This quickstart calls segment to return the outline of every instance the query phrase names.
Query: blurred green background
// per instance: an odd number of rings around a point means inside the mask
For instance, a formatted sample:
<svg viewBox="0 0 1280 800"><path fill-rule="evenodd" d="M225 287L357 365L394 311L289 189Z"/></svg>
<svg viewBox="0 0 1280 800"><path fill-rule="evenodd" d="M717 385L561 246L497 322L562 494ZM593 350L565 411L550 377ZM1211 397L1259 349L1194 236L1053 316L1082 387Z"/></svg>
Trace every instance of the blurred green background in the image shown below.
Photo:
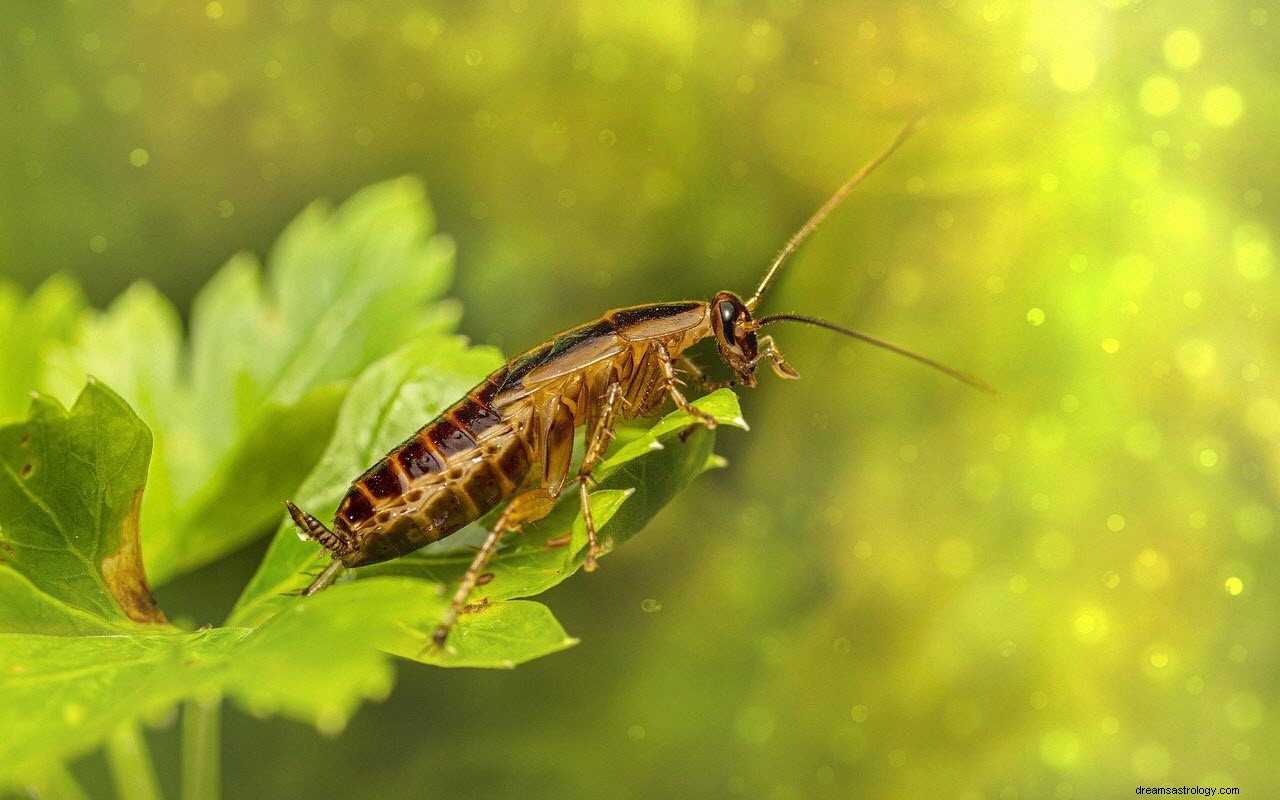
<svg viewBox="0 0 1280 800"><path fill-rule="evenodd" d="M840 181L918 111L934 109L925 126L811 241L764 306L827 316L943 358L999 386L995 402L910 363L810 328L777 329L778 342L806 380L785 385L768 376L743 401L753 432L724 431L720 447L732 464L696 484L630 546L546 598L581 645L509 673L405 668L389 701L363 710L340 739L298 725L226 712L224 777L228 797L833 797L1087 798L1130 796L1135 786L1238 786L1252 798L1280 794L1280 658L1276 641L1280 403L1276 132L1280 7L1272 3L955 0L913 2L524 0L444 3L342 0L59 2L7 2L0 26L0 276L30 288L55 271L75 275L102 304L137 279L151 280L182 306L233 251L262 251L305 202L406 172L425 177L444 230L456 236L465 333L513 353L616 305L752 290L771 254ZM258 547L161 590L163 605L198 622L218 619L262 553ZM165 781L176 784L177 735L163 727L152 736ZM103 785L105 769L95 756L76 768L89 785Z"/></svg>

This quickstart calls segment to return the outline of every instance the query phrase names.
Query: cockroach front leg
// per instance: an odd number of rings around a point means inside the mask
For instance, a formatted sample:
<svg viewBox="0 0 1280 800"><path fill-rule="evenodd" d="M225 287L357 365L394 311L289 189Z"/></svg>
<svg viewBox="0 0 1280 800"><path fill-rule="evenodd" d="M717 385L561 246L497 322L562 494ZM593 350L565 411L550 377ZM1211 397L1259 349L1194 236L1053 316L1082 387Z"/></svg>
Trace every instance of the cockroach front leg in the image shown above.
<svg viewBox="0 0 1280 800"><path fill-rule="evenodd" d="M459 615L467 605L471 594L506 532L520 529L523 525L545 517L554 506L556 498L547 488L538 488L519 495L509 503L477 552L470 566L458 586L449 608L433 633L432 642L438 649L443 647L451 630L456 623Z"/></svg>
<svg viewBox="0 0 1280 800"><path fill-rule="evenodd" d="M606 390L601 410L591 433L578 474L579 492L581 512L588 538L588 551L582 568L588 572L594 571L598 565L597 559L599 546L597 532L590 509L588 487L594 469L603 458L604 453L614 436L614 420L617 409L621 402L623 393L621 384L615 381L609 384Z"/></svg>
<svg viewBox="0 0 1280 800"><path fill-rule="evenodd" d="M735 385L736 381L732 380L720 381L712 381L708 374L687 357L683 355L675 359L678 370L689 376L690 381L702 392L709 392Z"/></svg>
<svg viewBox="0 0 1280 800"><path fill-rule="evenodd" d="M714 429L717 425L715 418L692 405L680 391L679 387L682 383L677 376L672 356L664 344L658 342L656 348L661 367L665 390L671 397L678 409L695 417L708 428Z"/></svg>
<svg viewBox="0 0 1280 800"><path fill-rule="evenodd" d="M773 370L780 378L793 380L801 378L798 372L787 363L770 336L764 335L759 338L759 351L752 364L758 363L762 359L767 358Z"/></svg>

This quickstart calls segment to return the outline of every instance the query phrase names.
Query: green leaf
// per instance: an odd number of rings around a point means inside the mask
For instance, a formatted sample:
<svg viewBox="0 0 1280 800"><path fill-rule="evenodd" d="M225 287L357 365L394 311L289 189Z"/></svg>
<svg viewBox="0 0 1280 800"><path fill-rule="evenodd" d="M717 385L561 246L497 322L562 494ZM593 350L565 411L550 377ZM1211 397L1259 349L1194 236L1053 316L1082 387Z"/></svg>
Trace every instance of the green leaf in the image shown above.
<svg viewBox="0 0 1280 800"><path fill-rule="evenodd" d="M0 608L0 632L17 630L56 633L100 632L106 627L164 621L147 584L139 548L139 511L152 441L148 429L116 394L101 384L90 383L69 412L48 396L35 399L29 420L0 427L0 595L6 600Z"/></svg>
<svg viewBox="0 0 1280 800"><path fill-rule="evenodd" d="M0 420L22 416L30 402L30 392L38 388L41 361L50 347L69 338L84 306L83 294L74 282L62 276L54 276L45 281L37 290L24 300L16 288L0 282L0 355Z"/></svg>
<svg viewBox="0 0 1280 800"><path fill-rule="evenodd" d="M513 600L489 605L482 610L466 614L466 625L460 625L450 638L448 650L442 651L432 646L430 634L434 631L436 618L418 630L406 627L412 633L391 651L406 658L442 666L461 667L499 667L512 668L526 662L574 646L578 640L568 636L549 608L540 603L524 600Z"/></svg>
<svg viewBox="0 0 1280 800"><path fill-rule="evenodd" d="M74 637L0 633L0 730L0 787L26 776L44 774L53 765L94 748L121 725L156 716L186 698L224 692L253 714L279 713L314 724L326 731L338 732L363 700L385 698L392 681L391 663L379 649L403 646L405 620L418 624L438 615L443 607L435 587L420 580L384 578L343 585L314 598L291 598L277 618L257 629L220 628L196 632ZM376 613L395 602L405 606L395 621Z"/></svg>
<svg viewBox="0 0 1280 800"><path fill-rule="evenodd" d="M457 315L445 307L424 304L444 291L451 271L452 241L431 234L434 221L420 182L406 178L369 187L332 212L323 203L310 206L284 232L273 251L265 275L251 255L235 256L198 295L193 304L189 342L184 342L179 317L170 303L145 283L130 288L105 311L82 320L72 343L51 356L42 384L57 397L71 397L89 372L116 387L155 432L155 449L143 517L148 571L158 583L224 555L264 531L277 516L280 501L294 490L322 452L347 385L367 364L424 333L451 327Z"/></svg>

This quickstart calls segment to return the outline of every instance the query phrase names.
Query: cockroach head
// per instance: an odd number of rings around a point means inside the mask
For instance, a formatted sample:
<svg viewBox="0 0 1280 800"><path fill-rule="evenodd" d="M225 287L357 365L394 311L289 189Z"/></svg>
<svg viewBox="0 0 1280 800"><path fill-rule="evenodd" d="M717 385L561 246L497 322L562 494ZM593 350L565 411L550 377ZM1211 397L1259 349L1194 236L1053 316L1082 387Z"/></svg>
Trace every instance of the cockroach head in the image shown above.
<svg viewBox="0 0 1280 800"><path fill-rule="evenodd" d="M757 385L754 374L758 353L758 341L750 311L745 303L733 292L721 291L711 301L711 313L713 329L720 354L735 374L738 382L749 387Z"/></svg>

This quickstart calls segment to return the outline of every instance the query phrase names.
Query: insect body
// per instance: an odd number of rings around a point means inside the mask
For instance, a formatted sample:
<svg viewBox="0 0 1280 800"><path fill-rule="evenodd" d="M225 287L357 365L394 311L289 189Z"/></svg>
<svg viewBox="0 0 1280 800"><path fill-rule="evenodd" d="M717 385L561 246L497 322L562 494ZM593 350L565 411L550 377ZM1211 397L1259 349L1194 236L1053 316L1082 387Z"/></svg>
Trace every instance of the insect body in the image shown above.
<svg viewBox="0 0 1280 800"><path fill-rule="evenodd" d="M787 321L818 325L906 355L985 390L982 382L911 352L823 320L788 313L754 319L752 314L783 262L840 200L904 139L913 126L906 127L890 145L855 175L794 235L774 261L755 294L747 302L730 292L720 292L710 301L686 301L621 308L561 334L504 365L354 481L338 508L332 530L289 502L288 510L301 532L330 551L334 562L307 590L308 595L330 584L342 567L356 567L397 558L451 534L505 502L506 507L475 556L432 640L442 645L504 534L547 515L570 481L575 429L586 428L586 450L575 479L589 542L584 569L595 569L599 545L588 502L588 485L611 440L616 420L653 415L668 398L711 428L716 422L690 404L681 390L683 375L702 390L721 385L755 385L756 364L765 360L781 378L798 378L769 337L756 333L764 325ZM734 377L724 384L714 384L683 355L687 347L711 337Z"/></svg>

